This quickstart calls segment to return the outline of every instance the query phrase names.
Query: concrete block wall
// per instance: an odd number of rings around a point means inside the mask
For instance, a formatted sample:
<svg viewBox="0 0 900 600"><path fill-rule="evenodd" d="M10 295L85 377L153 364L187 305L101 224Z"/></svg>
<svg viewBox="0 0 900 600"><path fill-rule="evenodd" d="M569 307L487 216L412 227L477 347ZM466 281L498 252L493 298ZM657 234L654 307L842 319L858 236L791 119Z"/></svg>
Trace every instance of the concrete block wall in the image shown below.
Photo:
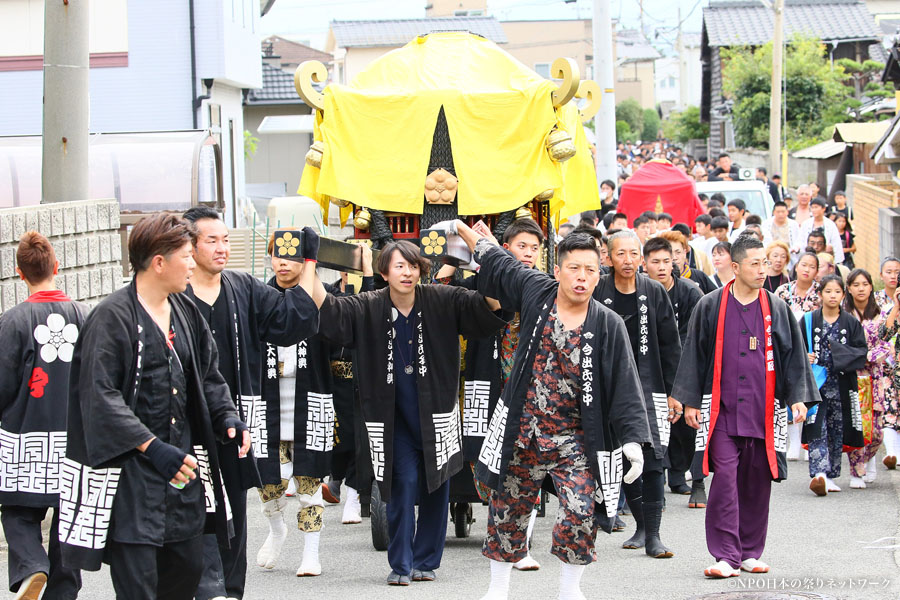
<svg viewBox="0 0 900 600"><path fill-rule="evenodd" d="M119 204L115 199L68 202L0 210L0 313L25 300L28 295L27 288L15 272L15 255L19 239L26 231L35 230L48 237L55 250L60 267L56 282L58 288L74 299L93 305L122 285L122 279Z"/></svg>
<svg viewBox="0 0 900 600"><path fill-rule="evenodd" d="M881 260L879 242L880 234L879 209L897 207L900 200L900 186L891 180L889 175L883 175L876 178L857 176L848 177L848 181L854 214L853 225L855 235L857 251L854 257L855 265L868 270L876 279Z"/></svg>

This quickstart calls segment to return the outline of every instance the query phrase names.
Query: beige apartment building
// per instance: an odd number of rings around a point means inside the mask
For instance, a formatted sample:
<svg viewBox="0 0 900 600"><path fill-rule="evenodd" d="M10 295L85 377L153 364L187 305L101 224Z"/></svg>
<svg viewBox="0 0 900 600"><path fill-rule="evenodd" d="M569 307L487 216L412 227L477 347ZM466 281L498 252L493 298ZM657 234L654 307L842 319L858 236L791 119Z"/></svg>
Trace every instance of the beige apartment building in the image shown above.
<svg viewBox="0 0 900 600"><path fill-rule="evenodd" d="M575 59L581 71L582 78L592 78L592 24L590 19L545 20L539 21L497 21L493 16L484 16L486 2L454 0L435 1L426 6L427 18L419 19L365 21L332 21L324 50L334 57L332 80L346 84L371 62L390 51L402 46L419 35L433 31L460 30L476 33L495 42L521 62L548 79L552 63L558 57L569 57ZM616 83L616 102L633 97L645 108L655 108L655 61L662 56L637 30L616 30L613 24Z"/></svg>

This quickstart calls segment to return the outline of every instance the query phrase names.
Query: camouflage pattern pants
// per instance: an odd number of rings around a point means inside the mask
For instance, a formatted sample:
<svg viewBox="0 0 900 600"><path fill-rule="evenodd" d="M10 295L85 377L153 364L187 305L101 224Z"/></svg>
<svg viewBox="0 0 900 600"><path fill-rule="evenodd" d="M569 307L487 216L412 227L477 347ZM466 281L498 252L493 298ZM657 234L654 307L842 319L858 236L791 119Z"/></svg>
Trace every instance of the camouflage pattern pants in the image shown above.
<svg viewBox="0 0 900 600"><path fill-rule="evenodd" d="M567 564L586 565L594 560L594 542L597 530L597 523L594 517L594 496L596 485L594 477L590 472L582 441L572 436L564 439L553 448L540 450L533 436L528 448L515 446L502 489L491 493L487 534L483 546L483 556L501 562L516 562L527 556L526 534L529 518L538 501L542 482L548 474L556 489L560 503L552 536L551 553Z"/></svg>
<svg viewBox="0 0 900 600"><path fill-rule="evenodd" d="M315 477L299 476L292 476L295 481L300 507L297 516L299 530L306 532L316 532L321 530L323 524L324 502L322 498L321 480ZM261 499L264 504L264 513L268 514L267 508L271 506L278 512L287 505L284 497L289 485L290 478L282 478L279 484L268 484L258 490ZM293 442L281 442L279 448L280 460L282 467L282 477L287 472L289 477L293 459Z"/></svg>

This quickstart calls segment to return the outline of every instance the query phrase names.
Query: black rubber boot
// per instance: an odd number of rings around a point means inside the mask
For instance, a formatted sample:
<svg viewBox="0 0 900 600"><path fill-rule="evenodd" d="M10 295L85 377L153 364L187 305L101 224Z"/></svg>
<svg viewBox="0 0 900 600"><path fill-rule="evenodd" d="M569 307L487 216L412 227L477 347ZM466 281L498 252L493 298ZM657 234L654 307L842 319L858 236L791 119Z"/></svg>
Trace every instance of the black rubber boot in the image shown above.
<svg viewBox="0 0 900 600"><path fill-rule="evenodd" d="M643 503L644 525L646 529L646 540L645 551L647 555L656 558L669 558L673 556L673 552L668 549L660 540L659 531L662 513L662 502Z"/></svg>
<svg viewBox="0 0 900 600"><path fill-rule="evenodd" d="M628 499L627 503L632 515L635 519L637 527L635 533L627 540L622 544L622 548L627 549L637 549L645 547L645 525L644 514L641 495L634 499Z"/></svg>

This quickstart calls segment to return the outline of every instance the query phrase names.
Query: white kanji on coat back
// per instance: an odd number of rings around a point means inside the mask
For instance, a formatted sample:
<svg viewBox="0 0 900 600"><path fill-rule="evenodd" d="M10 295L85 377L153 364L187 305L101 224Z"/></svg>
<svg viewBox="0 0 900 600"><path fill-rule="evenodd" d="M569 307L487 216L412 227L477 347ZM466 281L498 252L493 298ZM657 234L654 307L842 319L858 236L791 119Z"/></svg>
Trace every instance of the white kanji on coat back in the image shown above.
<svg viewBox="0 0 900 600"><path fill-rule="evenodd" d="M112 506L121 473L121 468L92 469L69 459L64 459L61 465L61 475L59 517L59 538L61 542L76 546L92 549L101 549L105 548L112 512Z"/></svg>
<svg viewBox="0 0 900 600"><path fill-rule="evenodd" d="M307 398L306 441L305 446L307 450L323 452L331 452L334 446L334 431L335 413L332 393L328 394L309 392Z"/></svg>
<svg viewBox="0 0 900 600"><path fill-rule="evenodd" d="M598 451L597 455L600 479L598 488L606 510L607 517L615 517L618 506L623 472L623 452L620 447L612 451Z"/></svg>
<svg viewBox="0 0 900 600"><path fill-rule="evenodd" d="M250 431L252 447L254 454L256 458L268 458L268 436L266 418L266 404L259 395L239 395L240 410Z"/></svg>
<svg viewBox="0 0 900 600"><path fill-rule="evenodd" d="M508 413L508 409L501 398L498 402L492 415L488 434L485 438L480 451L478 460L486 466L492 473L499 474L502 457L503 440L505 435L506 425Z"/></svg>
<svg viewBox="0 0 900 600"><path fill-rule="evenodd" d="M377 481L384 481L385 459L384 432L385 427L384 423L376 422L365 422L366 429L368 434L369 446L374 476Z"/></svg>
<svg viewBox="0 0 900 600"><path fill-rule="evenodd" d="M490 381L473 380L465 382L463 417L463 432L464 436L483 437L487 435L490 417L489 411L490 391Z"/></svg>
<svg viewBox="0 0 900 600"><path fill-rule="evenodd" d="M457 454L461 451L460 421L460 414L457 408L447 413L435 413L432 418L434 427L435 439L436 468L439 470L445 466L453 456Z"/></svg>

